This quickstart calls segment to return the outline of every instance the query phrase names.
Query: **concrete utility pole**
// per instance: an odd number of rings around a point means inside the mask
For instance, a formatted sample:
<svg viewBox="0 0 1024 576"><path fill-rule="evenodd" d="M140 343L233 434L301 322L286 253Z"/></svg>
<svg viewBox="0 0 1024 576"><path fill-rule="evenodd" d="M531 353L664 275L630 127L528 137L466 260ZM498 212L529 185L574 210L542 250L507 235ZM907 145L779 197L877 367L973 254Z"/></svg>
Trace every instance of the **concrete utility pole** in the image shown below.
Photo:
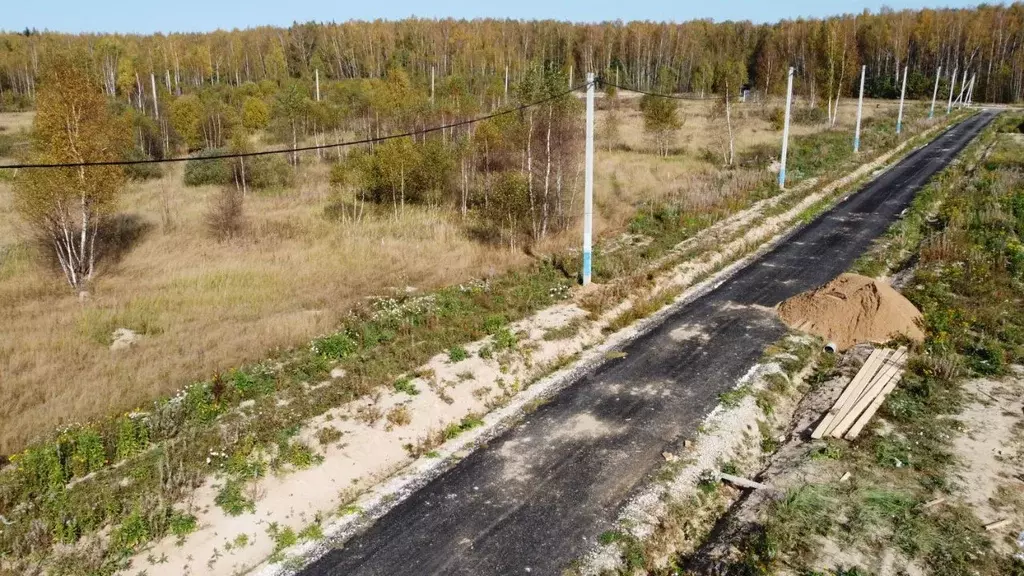
<svg viewBox="0 0 1024 576"><path fill-rule="evenodd" d="M859 152L860 137L864 89L866 73L866 65L862 65L862 70L857 111L855 132L854 141L854 153Z"/></svg>
<svg viewBox="0 0 1024 576"><path fill-rule="evenodd" d="M902 84L900 102L897 122L896 127L896 134L899 135L901 131L905 94L909 66L905 66Z"/></svg>
<svg viewBox="0 0 1024 576"><path fill-rule="evenodd" d="M587 73L586 121L585 170L584 212L583 239L582 285L587 286L591 280L592 256L592 222L593 200L594 162L594 105L595 85L593 73Z"/></svg>
<svg viewBox="0 0 1024 576"><path fill-rule="evenodd" d="M956 80L957 76L958 68L955 67L952 74L950 82L949 95L949 99L947 105L947 115L950 115L953 98L953 93L955 89Z"/></svg>
<svg viewBox="0 0 1024 576"><path fill-rule="evenodd" d="M785 179L788 145L788 140L790 121L794 69L790 67L788 71L787 89L784 122L782 148L780 162L780 168L778 178L779 190L785 189Z"/></svg>
<svg viewBox="0 0 1024 576"><path fill-rule="evenodd" d="M568 85L569 89L573 89L574 75L574 70L573 65L570 65L569 74L569 81Z"/></svg>
<svg viewBox="0 0 1024 576"><path fill-rule="evenodd" d="M941 65L937 69L935 84L933 91L933 97L931 106L929 114L929 119L932 119L934 117L934 113L937 95L937 91L941 72Z"/></svg>
<svg viewBox="0 0 1024 576"><path fill-rule="evenodd" d="M509 67L510 66L506 65L505 69L504 92L506 102L508 98L509 80Z"/></svg>
<svg viewBox="0 0 1024 576"><path fill-rule="evenodd" d="M430 100L432 105L434 104L435 86L435 68L433 65L431 68L431 93Z"/></svg>
<svg viewBox="0 0 1024 576"><path fill-rule="evenodd" d="M319 70L316 68L315 72L316 102L320 102L321 98L320 97L320 91Z"/></svg>
<svg viewBox="0 0 1024 576"><path fill-rule="evenodd" d="M155 74L151 72L151 85L154 111L155 115L155 119L159 121L159 109L157 92L156 87Z"/></svg>

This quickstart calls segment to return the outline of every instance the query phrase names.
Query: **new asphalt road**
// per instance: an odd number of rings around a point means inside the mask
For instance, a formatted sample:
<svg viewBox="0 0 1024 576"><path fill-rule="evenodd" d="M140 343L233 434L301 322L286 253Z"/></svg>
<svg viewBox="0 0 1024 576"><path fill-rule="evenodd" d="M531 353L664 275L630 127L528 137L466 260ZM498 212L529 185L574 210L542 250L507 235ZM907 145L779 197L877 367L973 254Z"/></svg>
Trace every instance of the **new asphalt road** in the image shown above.
<svg viewBox="0 0 1024 576"><path fill-rule="evenodd" d="M675 449L684 438L692 438L700 421L718 404L718 398L757 362L765 347L787 333L770 309L790 296L824 283L845 270L909 205L916 191L968 144L995 115L983 112L952 128L736 274L718 288L678 309L657 327L623 347L624 358L607 361L556 394L551 401L406 499L365 531L304 569L305 576L492 575L528 574L555 575L592 546L601 533L611 528L621 506L663 464L662 451Z"/></svg>

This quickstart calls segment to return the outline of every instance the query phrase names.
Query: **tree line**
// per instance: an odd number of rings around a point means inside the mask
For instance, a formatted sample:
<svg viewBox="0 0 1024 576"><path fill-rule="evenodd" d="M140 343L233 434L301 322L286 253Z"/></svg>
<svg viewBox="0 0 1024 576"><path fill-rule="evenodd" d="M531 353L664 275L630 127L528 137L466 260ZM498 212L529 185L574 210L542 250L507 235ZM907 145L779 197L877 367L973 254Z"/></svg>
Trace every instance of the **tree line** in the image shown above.
<svg viewBox="0 0 1024 576"><path fill-rule="evenodd" d="M504 88L506 72L515 83L537 65L553 65L580 80L583 71L595 71L642 89L664 86L680 92L704 93L722 90L730 66L742 66L752 86L771 94L783 92L787 67L794 66L797 92L824 102L854 93L860 64L869 66L868 94L891 97L898 89L897 75L909 64L908 90L913 97L929 96L936 68L941 66L946 84L955 70L977 73L975 94L979 100L1001 102L1020 100L1024 94L1024 7L1017 3L963 9L884 10L819 19L784 20L774 24L698 21L682 23L614 22L579 24L551 21L406 19L399 21L294 24L287 28L268 27L197 34L141 35L88 34L72 35L31 31L0 34L0 102L7 107L30 105L38 82L40 58L45 52L79 46L87 50L106 93L144 106L153 85L176 96L214 85L313 78L317 73L324 79L384 78L395 66L404 69L417 85L428 81L431 74L473 79L477 92L495 106Z"/></svg>

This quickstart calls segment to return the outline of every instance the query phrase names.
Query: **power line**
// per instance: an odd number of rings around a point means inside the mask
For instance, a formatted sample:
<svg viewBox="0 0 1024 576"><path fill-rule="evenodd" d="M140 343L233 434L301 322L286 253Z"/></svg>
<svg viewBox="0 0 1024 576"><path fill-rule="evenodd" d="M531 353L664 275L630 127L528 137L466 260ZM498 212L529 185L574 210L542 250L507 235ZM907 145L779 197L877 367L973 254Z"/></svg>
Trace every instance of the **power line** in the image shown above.
<svg viewBox="0 0 1024 576"><path fill-rule="evenodd" d="M190 156L156 159L122 160L71 163L28 163L5 165L0 165L0 169L38 169L125 166L148 164L159 164L241 158L282 154L292 154L301 152L330 149L382 142L390 140L413 137L469 125L499 117L520 112L556 100L590 85L586 82L567 90L535 101L479 117L407 132L357 140L291 148L240 153L220 154L204 156Z"/></svg>

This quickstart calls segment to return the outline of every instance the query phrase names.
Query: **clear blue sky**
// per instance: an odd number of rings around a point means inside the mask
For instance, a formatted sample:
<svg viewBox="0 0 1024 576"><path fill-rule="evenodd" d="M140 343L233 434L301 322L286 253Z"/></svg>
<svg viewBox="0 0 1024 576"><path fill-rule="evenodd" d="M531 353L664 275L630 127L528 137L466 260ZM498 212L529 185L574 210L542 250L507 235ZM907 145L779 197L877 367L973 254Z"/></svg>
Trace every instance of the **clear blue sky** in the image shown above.
<svg viewBox="0 0 1024 576"><path fill-rule="evenodd" d="M974 6L979 1L945 0L921 1L817 0L623 0L345 0L129 0L5 0L0 26L9 31L19 31L27 27L66 32L103 32L142 33L243 28L264 25L288 25L295 21L344 21L352 19L398 19L414 15L421 17L552 19L586 22L609 20L637 20L684 21L694 19L773 21L785 18L810 17L859 12L866 8L876 11L885 4L895 9L929 7Z"/></svg>

